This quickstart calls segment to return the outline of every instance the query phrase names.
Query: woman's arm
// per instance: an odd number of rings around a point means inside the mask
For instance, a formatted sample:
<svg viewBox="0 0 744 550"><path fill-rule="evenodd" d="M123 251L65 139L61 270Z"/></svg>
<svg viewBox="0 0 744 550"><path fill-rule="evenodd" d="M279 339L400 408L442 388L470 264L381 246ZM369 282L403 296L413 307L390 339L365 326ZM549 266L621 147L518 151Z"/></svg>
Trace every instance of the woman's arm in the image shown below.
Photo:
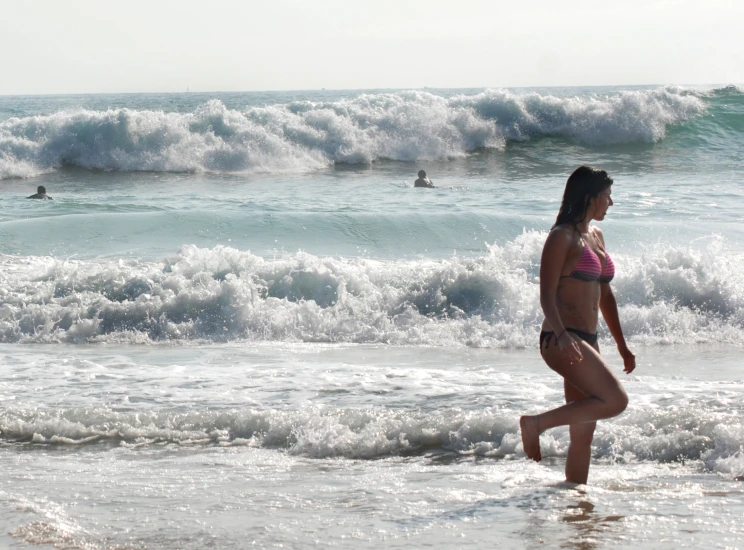
<svg viewBox="0 0 744 550"><path fill-rule="evenodd" d="M621 326L617 307L617 303L609 283L601 283L600 308L601 312L610 332L615 340L619 352L624 361L624 372L629 373L635 369L635 356L629 349L625 340Z"/></svg>
<svg viewBox="0 0 744 550"><path fill-rule="evenodd" d="M616 342L617 348L624 361L624 372L629 373L635 369L635 356L630 351L625 340L621 326L617 307L617 303L609 283L600 283L600 309L610 332ZM603 234L599 228L593 227L594 233L598 239L604 251L605 245Z"/></svg>
<svg viewBox="0 0 744 550"><path fill-rule="evenodd" d="M542 252L540 270L540 301L546 321L556 336L557 343L565 358L572 362L579 362L582 358L580 348L574 339L567 333L559 314L557 299L558 286L562 270L572 243L571 236L561 229L553 229L548 236Z"/></svg>

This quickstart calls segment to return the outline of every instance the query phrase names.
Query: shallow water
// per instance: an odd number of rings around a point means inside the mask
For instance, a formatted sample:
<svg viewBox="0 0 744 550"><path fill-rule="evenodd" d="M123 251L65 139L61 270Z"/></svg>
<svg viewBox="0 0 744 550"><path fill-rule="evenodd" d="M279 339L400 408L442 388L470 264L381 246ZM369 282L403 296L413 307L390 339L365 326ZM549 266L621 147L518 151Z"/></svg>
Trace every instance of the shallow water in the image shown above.
<svg viewBox="0 0 744 550"><path fill-rule="evenodd" d="M509 548L540 541L552 547L731 547L741 540L742 487L741 424L744 390L737 349L667 348L644 354L635 375L622 377L632 401L625 415L599 424L589 487L562 484L567 432L558 428L542 437L543 463L525 461L516 429L517 414L560 403L562 383L542 365L535 351L451 350L411 347L259 344L197 347L147 347L3 346L4 369L1 461L6 472L0 496L3 522L17 540L67 547L239 548L254 540L259 547L325 545L451 547L500 541Z"/></svg>

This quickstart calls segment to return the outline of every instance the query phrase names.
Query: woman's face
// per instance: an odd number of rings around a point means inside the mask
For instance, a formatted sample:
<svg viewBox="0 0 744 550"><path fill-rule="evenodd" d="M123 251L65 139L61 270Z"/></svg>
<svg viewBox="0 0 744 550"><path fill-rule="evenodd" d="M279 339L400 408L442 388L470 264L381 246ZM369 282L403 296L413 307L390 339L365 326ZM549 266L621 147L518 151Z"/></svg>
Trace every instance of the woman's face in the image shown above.
<svg viewBox="0 0 744 550"><path fill-rule="evenodd" d="M592 199L591 203L594 207L594 211L592 217L594 220L601 221L605 218L607 211L613 204L611 194L612 186L610 186L603 191L594 199Z"/></svg>

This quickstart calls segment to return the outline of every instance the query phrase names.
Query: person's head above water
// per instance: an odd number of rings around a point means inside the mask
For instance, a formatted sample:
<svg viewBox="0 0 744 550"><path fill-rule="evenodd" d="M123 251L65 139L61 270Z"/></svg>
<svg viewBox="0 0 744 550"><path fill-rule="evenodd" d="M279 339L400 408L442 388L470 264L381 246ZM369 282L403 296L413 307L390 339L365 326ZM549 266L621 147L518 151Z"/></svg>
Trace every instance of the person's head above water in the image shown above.
<svg viewBox="0 0 744 550"><path fill-rule="evenodd" d="M37 193L26 198L30 199L34 199L53 200L51 199L53 198L46 194L46 188L42 185L41 185L37 187Z"/></svg>
<svg viewBox="0 0 744 550"><path fill-rule="evenodd" d="M418 177L421 178L427 177L426 176L426 172L424 170L420 170L418 173Z"/></svg>
<svg viewBox="0 0 744 550"><path fill-rule="evenodd" d="M553 227L563 224L577 224L583 222L587 214L591 201L596 198L613 184L613 180L605 170L597 169L586 166L581 166L572 173L567 181L560 209Z"/></svg>

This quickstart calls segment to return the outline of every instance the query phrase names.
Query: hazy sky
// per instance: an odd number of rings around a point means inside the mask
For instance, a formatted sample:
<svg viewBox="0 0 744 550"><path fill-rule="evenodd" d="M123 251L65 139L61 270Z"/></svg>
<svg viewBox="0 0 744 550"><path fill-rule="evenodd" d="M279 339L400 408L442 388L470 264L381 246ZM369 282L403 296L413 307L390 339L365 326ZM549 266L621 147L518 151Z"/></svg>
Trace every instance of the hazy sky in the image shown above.
<svg viewBox="0 0 744 550"><path fill-rule="evenodd" d="M449 88L480 87L648 84L726 84L744 82L744 39L740 28L744 19L744 0L513 0L187 0L5 0L0 18L0 94L115 92L218 91L445 87Z"/></svg>

